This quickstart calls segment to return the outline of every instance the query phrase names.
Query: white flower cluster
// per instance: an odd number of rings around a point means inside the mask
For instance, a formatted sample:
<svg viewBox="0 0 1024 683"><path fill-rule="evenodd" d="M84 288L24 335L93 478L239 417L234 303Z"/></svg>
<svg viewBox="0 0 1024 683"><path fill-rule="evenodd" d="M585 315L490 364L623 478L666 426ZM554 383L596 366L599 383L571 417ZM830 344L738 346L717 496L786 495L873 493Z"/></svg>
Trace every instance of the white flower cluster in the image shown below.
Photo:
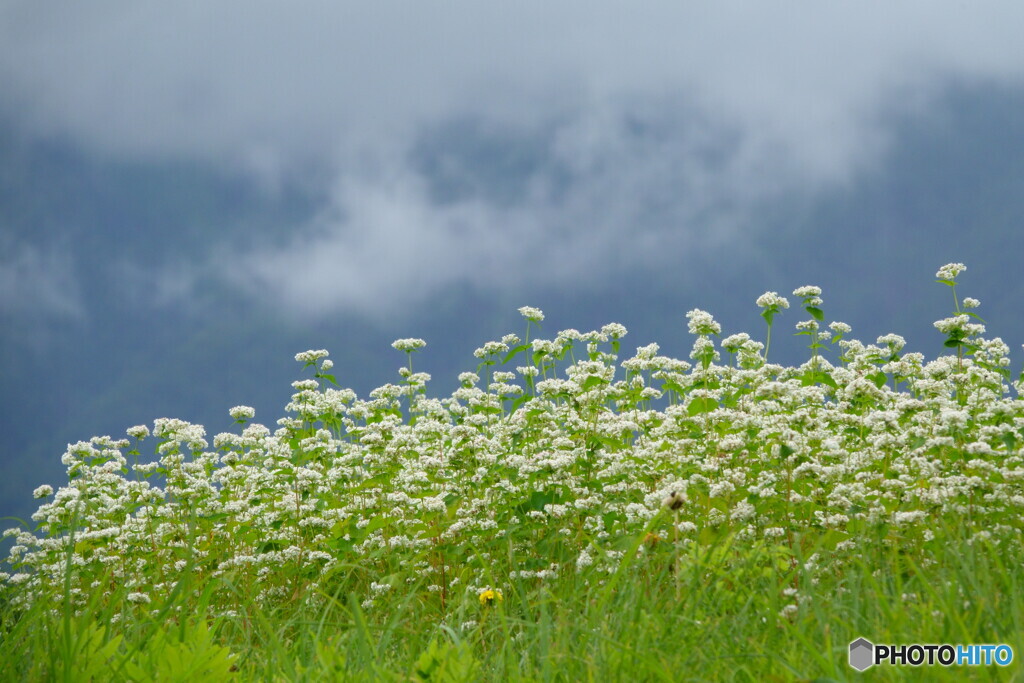
<svg viewBox="0 0 1024 683"><path fill-rule="evenodd" d="M721 325L715 321L711 314L700 309L693 309L686 314L688 321L688 329L691 334L698 335L717 335L721 333Z"/></svg>
<svg viewBox="0 0 1024 683"><path fill-rule="evenodd" d="M757 298L756 303L757 306L762 308L785 309L789 309L789 302L786 298L781 296L776 291L768 291Z"/></svg>
<svg viewBox="0 0 1024 683"><path fill-rule="evenodd" d="M966 271L966 266L962 263L950 263L943 266L936 272L935 277L941 280L946 280L953 281L961 273Z"/></svg>
<svg viewBox="0 0 1024 683"><path fill-rule="evenodd" d="M816 297L820 297L822 291L820 287L811 285L808 285L797 288L793 291L793 295L801 298Z"/></svg>
<svg viewBox="0 0 1024 683"><path fill-rule="evenodd" d="M619 567L629 538L647 539L642 552L652 556L728 532L736 543L778 543L795 532L810 539L825 562L807 561L806 572L831 571L874 543L927 543L935 516L965 516L1014 556L1024 553L1024 401L1012 396L1008 381L1009 347L963 315L937 322L940 331L971 335L971 352L925 360L923 354L903 353L905 339L890 333L870 344L843 338L841 360L789 368L765 363L762 344L743 332L726 336L720 347L735 355L722 365L711 337L722 331L711 315L696 308L687 314L697 365L662 355L658 344L642 346L621 363L615 357L626 328L612 324L591 332L568 330L520 349L515 334L481 346L478 371L460 373L458 388L448 397L427 396L428 375L402 368L403 383L382 385L365 397L307 378L299 381L276 430L250 423L215 436L210 450L202 426L166 418L155 420L153 461L132 464L139 443L102 437L69 445L62 458L69 475L64 487L38 487L37 531L8 530L13 575L0 577L13 605L27 606L69 594L79 607L95 596L119 609L153 609L189 570L194 589L224 615L238 608L230 591L209 591L201 582L226 578L252 589L257 606L267 607L330 595L343 575L367 607L403 585L423 586L423 599L443 599L456 586L470 590L504 581L549 581L578 572L580 581L602 580ZM295 357L302 364L323 363L327 351L308 351ZM420 339L403 339L394 348L410 353L425 346ZM238 405L229 412L239 422L254 418L253 408ZM795 593L781 612L791 618L802 607ZM142 425L128 429L129 436L142 441L150 431ZM794 294L814 299L821 289L805 286ZM782 306L780 298L761 298L758 306ZM540 548L558 545L558 557L545 557ZM897 529L884 539L863 530ZM830 324L836 335L850 332L845 323ZM506 367L496 355L518 352Z"/></svg>
<svg viewBox="0 0 1024 683"><path fill-rule="evenodd" d="M518 311L522 316L531 321L539 323L544 320L544 313L539 309L534 307L524 306L518 309Z"/></svg>
<svg viewBox="0 0 1024 683"><path fill-rule="evenodd" d="M426 343L424 340L416 338L397 339L392 343L392 347L400 351L407 352L415 351L425 347Z"/></svg>
<svg viewBox="0 0 1024 683"><path fill-rule="evenodd" d="M229 415L236 420L244 420L251 419L255 416L255 411L252 407L246 406L236 406L229 410Z"/></svg>

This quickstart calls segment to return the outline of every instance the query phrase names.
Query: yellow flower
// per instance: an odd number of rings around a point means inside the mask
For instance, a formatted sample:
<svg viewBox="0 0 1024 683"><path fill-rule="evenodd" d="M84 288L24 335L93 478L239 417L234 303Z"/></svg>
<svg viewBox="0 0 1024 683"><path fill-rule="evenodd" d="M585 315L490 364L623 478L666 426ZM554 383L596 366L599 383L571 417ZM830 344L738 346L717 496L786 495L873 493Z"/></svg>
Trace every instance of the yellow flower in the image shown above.
<svg viewBox="0 0 1024 683"><path fill-rule="evenodd" d="M481 592L479 598L481 604L487 606L493 605L496 602L503 602L503 596L500 590L495 590L489 589Z"/></svg>

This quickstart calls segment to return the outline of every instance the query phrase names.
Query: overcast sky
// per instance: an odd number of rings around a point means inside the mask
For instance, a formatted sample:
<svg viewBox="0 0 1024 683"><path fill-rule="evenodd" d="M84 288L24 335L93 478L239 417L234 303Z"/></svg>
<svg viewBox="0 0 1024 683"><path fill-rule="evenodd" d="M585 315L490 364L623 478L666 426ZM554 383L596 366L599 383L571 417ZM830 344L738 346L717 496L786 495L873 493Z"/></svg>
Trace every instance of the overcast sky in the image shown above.
<svg viewBox="0 0 1024 683"><path fill-rule="evenodd" d="M7 0L0 8L0 114L23 135L67 141L95 157L144 163L186 159L252 178L268 196L310 178L321 200L312 216L282 243L255 235L247 243L226 242L142 276L153 296L189 298L207 277L301 315L318 316L343 310L390 314L420 302L437 288L461 281L486 288L588 281L622 269L650 268L709 252L733 255L732 267L742 268L761 207L783 196L808 195L842 185L880 163L891 143L890 117L925 111L950 80L1019 84L1024 73L1020 36L1024 6L1015 2L701 3L651 2L488 3L458 2L64 1ZM0 258L0 301L6 310L41 307L59 316L82 316L83 308L66 244L5 243Z"/></svg>

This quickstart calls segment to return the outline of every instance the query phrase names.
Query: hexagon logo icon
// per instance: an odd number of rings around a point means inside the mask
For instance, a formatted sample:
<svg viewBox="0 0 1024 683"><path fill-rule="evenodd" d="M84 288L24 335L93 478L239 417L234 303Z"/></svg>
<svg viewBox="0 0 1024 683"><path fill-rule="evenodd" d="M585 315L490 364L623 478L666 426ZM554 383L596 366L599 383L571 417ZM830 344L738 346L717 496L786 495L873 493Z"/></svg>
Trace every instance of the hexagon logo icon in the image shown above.
<svg viewBox="0 0 1024 683"><path fill-rule="evenodd" d="M863 671L873 665L873 655L874 645L869 641L862 637L850 643L849 648L849 663L851 667L859 671Z"/></svg>

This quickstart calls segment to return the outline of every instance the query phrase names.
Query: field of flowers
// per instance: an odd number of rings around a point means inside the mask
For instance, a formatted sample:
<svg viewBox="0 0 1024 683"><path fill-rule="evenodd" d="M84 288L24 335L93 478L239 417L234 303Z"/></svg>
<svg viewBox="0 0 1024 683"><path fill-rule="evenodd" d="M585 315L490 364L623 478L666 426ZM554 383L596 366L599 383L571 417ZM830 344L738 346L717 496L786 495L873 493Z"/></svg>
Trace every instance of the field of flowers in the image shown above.
<svg viewBox="0 0 1024 683"><path fill-rule="evenodd" d="M859 635L882 642L1010 643L1019 654L1024 643L1024 547L1024 378L1011 375L1008 344L987 337L974 300L956 295L963 264L948 264L936 276L953 291L954 313L935 323L950 353L932 360L904 350L904 338L891 333L865 345L841 322L826 324L820 288L805 285L792 292L807 317L795 326L809 346L808 362L788 368L769 361L772 329L790 301L772 291L756 299L768 331L722 336L720 325L704 310L687 313L693 345L687 361L660 355L657 343L623 355L623 325L539 337L543 312L525 306L526 332L485 343L451 397L430 397L429 376L413 368L422 339L395 340L406 361L397 383L380 386L365 399L339 386L326 349L297 354L305 372L275 430L258 423L245 405L230 410L240 429L208 439L203 427L170 418L127 429L127 438L98 437L67 447L67 485L37 488L36 529L14 529L1 595L2 679L220 680L226 677L289 680L669 680L850 678L846 645ZM1003 678L1018 670L934 668L929 679Z"/></svg>

